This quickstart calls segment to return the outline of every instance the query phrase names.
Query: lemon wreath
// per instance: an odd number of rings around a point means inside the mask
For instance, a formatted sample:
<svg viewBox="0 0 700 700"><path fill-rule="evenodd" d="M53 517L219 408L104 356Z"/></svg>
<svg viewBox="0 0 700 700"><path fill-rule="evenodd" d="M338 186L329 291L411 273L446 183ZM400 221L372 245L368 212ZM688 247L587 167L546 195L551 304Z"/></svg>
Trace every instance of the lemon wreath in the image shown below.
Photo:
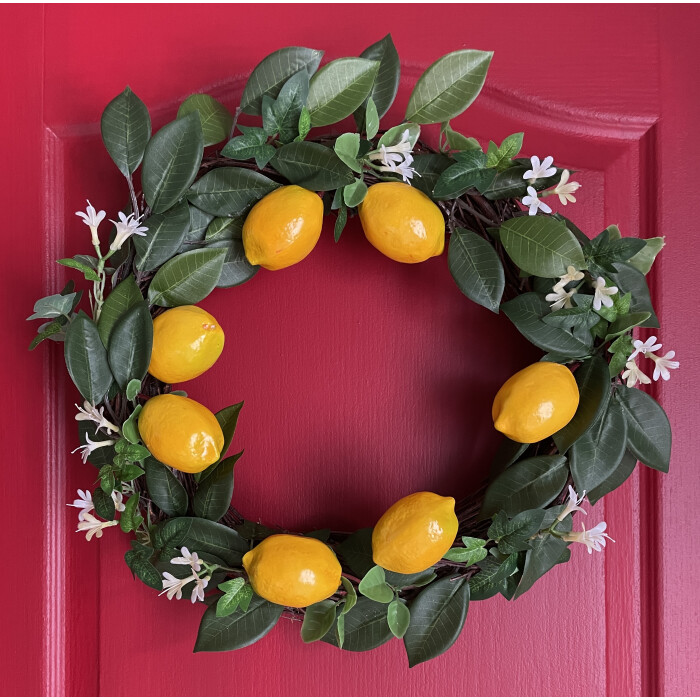
<svg viewBox="0 0 700 700"><path fill-rule="evenodd" d="M319 68L323 52L301 47L283 48L267 57L252 71L235 114L207 94L192 95L181 104L176 118L153 135L147 106L128 88L105 107L100 126L105 147L127 182L131 206L114 219L108 245L99 230L106 213L91 206L78 214L90 229L94 253L57 261L92 281L87 309L72 281L59 293L39 300L30 319L44 320L30 348L47 339L63 342L67 369L83 400L77 415L82 456L99 470L94 489L77 492L78 528L89 540L116 526L134 537L124 559L136 578L169 597L205 603L195 651L234 650L256 642L286 613L300 619L303 642L323 641L351 651L371 650L395 637L402 638L411 666L443 653L463 629L469 603L499 594L510 600L519 597L553 566L569 560L571 542L599 552L609 538L604 521L589 529L572 524L585 496L592 504L628 479L638 460L659 471L668 471L671 439L669 422L662 408L636 385L667 378L678 365L672 351L661 355L656 336L635 340L633 331L659 327L645 278L664 240L623 237L615 225L590 238L547 205L549 195L571 204L580 185L550 158L521 158L522 132L487 146L454 130L449 122L471 104L483 86L492 53L466 49L443 56L426 70L411 92L404 123L380 130L380 122L398 93L399 58L389 35L355 57L336 59ZM241 455L226 456L242 403L215 413L172 387L202 374L217 360L225 344L220 322L196 305L215 289L234 287L254 277L260 266L273 271L299 262L313 251L328 213L334 212L336 241L350 216L358 213L368 242L394 261L414 264L443 253L448 232L447 266L463 295L494 312L502 311L545 356L508 379L493 400L493 421L503 436L487 485L461 501L427 492L409 494L390 507L374 527L351 533L320 531L304 535L275 531L240 516L231 506L234 466ZM357 129L309 139L311 127L328 127L352 115ZM421 124L441 124L436 148L420 140ZM257 126L238 125L240 114L260 117Z"/></svg>

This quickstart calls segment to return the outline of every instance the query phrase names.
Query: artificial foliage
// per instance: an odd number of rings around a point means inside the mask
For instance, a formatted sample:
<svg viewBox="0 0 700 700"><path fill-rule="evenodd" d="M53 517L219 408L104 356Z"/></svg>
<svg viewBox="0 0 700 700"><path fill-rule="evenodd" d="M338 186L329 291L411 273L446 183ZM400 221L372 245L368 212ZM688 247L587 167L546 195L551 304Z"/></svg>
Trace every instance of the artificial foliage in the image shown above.
<svg viewBox="0 0 700 700"><path fill-rule="evenodd" d="M81 215L93 233L94 251L58 261L86 279L88 295L71 281L61 292L37 301L31 318L43 320L31 349L46 339L62 343L68 372L85 403L77 417L83 458L95 466L95 487L74 502L82 510L79 528L90 538L117 526L132 539L124 560L136 578L157 591L201 601L202 617L194 651L231 651L257 642L285 615L303 619L300 636L305 643L320 641L351 651L366 651L401 637L411 667L445 652L460 636L471 603L499 595L514 602L552 568L568 561L574 541L600 551L604 530L573 533L573 517L583 490L592 504L622 484L640 462L658 471L668 471L672 432L662 407L636 385L652 381L637 364L645 355L665 378L677 362L655 354L654 337L642 345L632 334L659 326L645 279L664 240L622 237L617 227L584 233L565 216L547 214L546 195L573 203L577 184L550 161L522 157L523 133L485 145L449 124L478 97L493 54L475 50L454 51L433 63L414 85L401 124L387 124L385 117L399 90L400 62L390 35L355 56L333 60L320 67L323 51L286 47L263 59L251 73L235 112L206 94L192 95L181 104L175 119L153 134L147 106L128 87L106 106L100 123L104 146L124 178L130 207L115 224L107 247L96 232L102 218L92 209ZM244 554L273 531L232 508L234 468L241 455L226 456L243 403L236 403L215 414L226 439L221 459L197 475L184 474L156 461L139 437L138 416L148 398L173 390L148 374L155 317L169 307L199 303L215 290L244 284L259 271L246 258L240 234L246 214L257 201L283 184L296 184L322 195L337 241L373 183L404 180L428 195L442 210L450 237L445 261L464 299L506 316L546 360L570 367L580 391L579 409L568 426L538 444L521 444L503 438L484 487L456 502L459 530L454 546L434 567L414 575L398 575L373 564L370 527L348 534L326 530L308 533L332 547L343 566L342 586L330 598L304 609L282 608L255 595L240 564ZM440 123L438 144L421 140L421 126ZM255 127L238 124L241 114L257 119Z"/></svg>

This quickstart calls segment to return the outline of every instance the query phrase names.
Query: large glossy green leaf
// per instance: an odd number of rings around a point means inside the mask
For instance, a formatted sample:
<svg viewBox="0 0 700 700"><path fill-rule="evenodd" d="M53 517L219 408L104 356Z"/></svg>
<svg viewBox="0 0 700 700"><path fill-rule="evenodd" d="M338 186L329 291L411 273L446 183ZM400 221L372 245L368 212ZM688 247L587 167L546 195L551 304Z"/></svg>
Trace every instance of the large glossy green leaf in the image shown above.
<svg viewBox="0 0 700 700"><path fill-rule="evenodd" d="M516 573L518 557L517 553L513 553L504 558L497 557L492 555L479 562L480 571L469 582L470 594L471 600L485 600L495 595L501 591L504 580Z"/></svg>
<svg viewBox="0 0 700 700"><path fill-rule="evenodd" d="M557 564L567 562L570 556L567 542L550 535L536 538L532 543L532 549L527 551L523 573L513 598L517 598L530 589L535 582Z"/></svg>
<svg viewBox="0 0 700 700"><path fill-rule="evenodd" d="M143 297L132 274L115 287L113 291L108 295L102 308L101 314L97 324L100 337L105 347L108 347L111 333L113 328L122 315L135 306L143 301Z"/></svg>
<svg viewBox="0 0 700 700"><path fill-rule="evenodd" d="M148 271L156 269L177 253L184 240L190 225L190 214L188 204L183 201L162 214L154 214L143 223L148 229L147 236L136 236L132 238L136 253L135 264L137 269L141 271Z"/></svg>
<svg viewBox="0 0 700 700"><path fill-rule="evenodd" d="M630 388L623 386L618 386L615 397L616 401L621 406L627 427L627 447L637 459L648 466L663 472L668 472L671 452L671 429L668 417L662 407L649 395L637 388Z"/></svg>
<svg viewBox="0 0 700 700"><path fill-rule="evenodd" d="M379 61L349 57L334 60L327 64L312 77L310 84L307 105L310 114L312 127L324 126L336 123L353 113L365 100L369 95L378 72Z"/></svg>
<svg viewBox="0 0 700 700"><path fill-rule="evenodd" d="M243 452L225 459L218 463L205 479L200 482L194 497L193 505L194 513L199 517L214 521L220 520L227 512L231 504L234 486L234 467Z"/></svg>
<svg viewBox="0 0 700 700"><path fill-rule="evenodd" d="M186 514L188 506L188 497L186 489L173 473L171 469L152 457L145 459L144 466L149 496L153 501L164 513L170 517L182 516Z"/></svg>
<svg viewBox="0 0 700 700"><path fill-rule="evenodd" d="M493 519L492 523L487 532L489 538L497 542L498 546L498 552L502 555L509 555L513 553L530 549L529 539L540 530L546 511L541 508L524 510L510 520L504 511L499 511Z"/></svg>
<svg viewBox="0 0 700 700"><path fill-rule="evenodd" d="M461 633L467 614L469 602L469 586L464 580L452 581L447 577L434 582L422 590L410 606L411 622L404 637L404 643L410 667L434 658L449 649Z"/></svg>
<svg viewBox="0 0 700 700"><path fill-rule="evenodd" d="M500 229L500 238L508 254L515 264L529 274L550 279L564 274L568 266L573 266L579 270L586 264L580 244L564 223L551 217L537 216L524 216L511 219L503 224Z"/></svg>
<svg viewBox="0 0 700 700"><path fill-rule="evenodd" d="M205 298L215 287L220 277L225 257L225 251L220 249L203 249L180 254L173 258L160 268L154 277L149 288L148 299L150 304L167 307L194 304Z"/></svg>
<svg viewBox="0 0 700 700"><path fill-rule="evenodd" d="M579 493L584 490L589 491L595 489L613 473L621 461L625 451L627 436L627 427L621 406L615 402L610 401L595 423L573 444L569 452L570 466L576 489Z"/></svg>
<svg viewBox="0 0 700 700"><path fill-rule="evenodd" d="M442 173L451 165L452 161L449 157L438 153L423 153L415 156L412 166L419 173L420 177L414 179L412 185L433 199L433 190Z"/></svg>
<svg viewBox="0 0 700 700"><path fill-rule="evenodd" d="M273 108L274 117L281 142L288 143L294 140L298 134L299 119L303 108L306 104L309 90L309 75L306 70L302 70L288 79L280 91Z"/></svg>
<svg viewBox="0 0 700 700"><path fill-rule="evenodd" d="M387 605L373 601L364 597L359 597L356 604L343 616L345 629L343 649L351 651L367 651L375 648L389 641L393 636L387 622ZM338 641L332 628L323 638L325 642L338 646Z"/></svg>
<svg viewBox="0 0 700 700"><path fill-rule="evenodd" d="M315 604L308 606L305 612L301 632L301 638L306 643L314 642L322 639L328 632L336 621L336 602L329 600L324 600Z"/></svg>
<svg viewBox="0 0 700 700"><path fill-rule="evenodd" d="M228 288L237 286L250 280L259 271L259 266L252 265L245 256L245 251L242 241L238 239L216 241L206 246L207 249L222 249L226 252L221 273L218 281L216 285L219 288Z"/></svg>
<svg viewBox="0 0 700 700"><path fill-rule="evenodd" d="M622 459L614 471L603 482L586 494L588 500L593 505L604 496L621 486L632 474L638 462L637 458L630 451L626 451Z"/></svg>
<svg viewBox="0 0 700 700"><path fill-rule="evenodd" d="M511 518L522 511L546 506L561 492L565 485L568 474L566 457L559 455L544 455L523 460L511 466L497 477L488 488L485 495L481 513L487 518L503 509Z"/></svg>
<svg viewBox="0 0 700 700"><path fill-rule="evenodd" d="M82 396L93 404L99 403L107 393L113 380L107 357L107 352L102 342L96 324L81 311L76 318L68 325L64 347L64 354L67 368L72 380Z"/></svg>
<svg viewBox="0 0 700 700"><path fill-rule="evenodd" d="M241 100L241 108L244 113L252 115L261 115L262 99L265 94L273 98L277 97L282 87L289 78L301 70L306 70L310 77L316 71L323 55L323 51L300 47L286 47L271 54L262 60L252 72L246 84Z"/></svg>
<svg viewBox="0 0 700 700"><path fill-rule="evenodd" d="M628 260L627 264L633 267L646 276L650 270L656 257L665 245L665 237L656 237L654 238L645 239L645 247Z"/></svg>
<svg viewBox="0 0 700 700"><path fill-rule="evenodd" d="M379 119L384 116L395 99L398 90L400 75L400 63L399 56L390 34L387 34L384 38L365 49L359 56L365 59L379 61L378 71L369 95L375 104ZM365 115L355 114L359 118L358 123L362 123Z"/></svg>
<svg viewBox="0 0 700 700"><path fill-rule="evenodd" d="M568 358L577 358L590 354L591 344L580 340L573 336L569 331L551 326L542 322L542 318L551 312L549 305L541 296L533 292L529 292L518 296L511 300L502 304L501 308L518 329L522 335L535 345L549 352L553 352Z"/></svg>
<svg viewBox="0 0 700 700"><path fill-rule="evenodd" d="M258 200L279 186L277 183L257 172L245 168L227 167L214 169L206 174L195 183L189 191L188 198L197 207L208 213L218 216L235 217L243 213Z"/></svg>
<svg viewBox="0 0 700 700"><path fill-rule="evenodd" d="M630 292L632 296L630 312L648 312L651 314L649 318L640 324L643 327L659 328L659 321L656 315L652 304L649 289L646 280L645 275L628 263L615 263L614 266L618 272L607 275L614 285L618 286L621 294Z"/></svg>
<svg viewBox="0 0 700 700"><path fill-rule="evenodd" d="M154 213L161 213L173 206L188 189L196 176L202 160L203 150L203 141L201 124L195 112L168 124L158 131L149 142L144 155L142 174L142 184L145 198Z"/></svg>
<svg viewBox="0 0 700 700"><path fill-rule="evenodd" d="M426 124L448 121L463 112L475 100L483 86L493 53L475 50L459 50L443 56L430 66L419 79L411 94L406 112L406 120Z"/></svg>
<svg viewBox="0 0 700 700"><path fill-rule="evenodd" d="M245 611L240 608L228 616L222 617L216 617L216 606L212 605L208 607L202 618L193 652L230 651L246 647L256 642L266 635L276 624L284 609L282 606L271 603L255 595Z"/></svg>
<svg viewBox="0 0 700 700"><path fill-rule="evenodd" d="M137 169L143 158L145 149L151 135L151 122L148 110L144 103L127 87L123 92L112 100L105 108L101 118L101 133L103 142L112 159L122 173L128 177Z"/></svg>
<svg viewBox="0 0 700 700"><path fill-rule="evenodd" d="M371 541L373 528L363 528L353 533L340 544L337 548L338 552L349 566L351 571L357 576L361 578L365 576L370 569L374 566L372 555L372 546Z"/></svg>
<svg viewBox="0 0 700 700"><path fill-rule="evenodd" d="M233 117L226 107L212 97L206 94L193 94L183 102L178 110L177 117L179 119L197 111L201 125L204 147L214 145L228 138L233 124Z"/></svg>
<svg viewBox="0 0 700 700"><path fill-rule="evenodd" d="M336 154L332 149L317 143L309 142L297 142L280 147L272 160L271 165L292 183L316 191L328 191L354 183L354 177L351 170Z"/></svg>
<svg viewBox="0 0 700 700"><path fill-rule="evenodd" d="M505 277L502 265L498 255L490 243L477 234L466 229L457 228L450 238L448 253L448 264L451 275L462 292L473 301L498 314L498 311L505 284Z"/></svg>
<svg viewBox="0 0 700 700"><path fill-rule="evenodd" d="M150 363L153 337L153 323L147 303L140 303L131 308L118 320L113 329L110 338L108 352L108 360L114 378L121 389L125 390L128 383L134 379L141 381L145 377Z"/></svg>
<svg viewBox="0 0 700 700"><path fill-rule="evenodd" d="M219 460L208 467L203 471L195 475L195 481L200 482L205 480L215 469L225 456L231 444L235 431L240 413L243 406L243 402L226 407L217 412L215 416L222 430L224 441Z"/></svg>
<svg viewBox="0 0 700 700"><path fill-rule="evenodd" d="M583 435L599 416L605 408L610 396L610 380L607 362L598 356L594 356L585 361L576 371L574 375L579 391L579 402L577 410L572 420L563 428L554 434L553 438L560 453L564 454L577 439Z"/></svg>

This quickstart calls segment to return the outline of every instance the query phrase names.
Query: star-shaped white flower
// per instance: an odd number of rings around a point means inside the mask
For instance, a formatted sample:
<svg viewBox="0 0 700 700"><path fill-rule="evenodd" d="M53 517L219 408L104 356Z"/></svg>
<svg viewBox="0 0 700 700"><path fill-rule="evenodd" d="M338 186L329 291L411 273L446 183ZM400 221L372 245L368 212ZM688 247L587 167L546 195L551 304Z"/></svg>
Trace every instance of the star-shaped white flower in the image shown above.
<svg viewBox="0 0 700 700"><path fill-rule="evenodd" d="M572 194L581 187L581 184L575 181L569 182L570 173L567 169L563 170L559 184L554 188L554 193L557 194L562 205L567 205L567 202L575 203L576 199Z"/></svg>
<svg viewBox="0 0 700 700"><path fill-rule="evenodd" d="M115 440L108 440L95 442L89 439L87 432L85 435L86 445L82 445L70 452L72 454L82 449L81 455L83 463L86 463L89 456L92 452L101 447L110 446L114 444Z"/></svg>
<svg viewBox="0 0 700 700"><path fill-rule="evenodd" d="M538 198L538 192L531 186L527 187L528 196L523 197L522 202L523 206L529 207L529 215L532 216L536 214L539 208L545 213L551 213L552 209L548 205Z"/></svg>
<svg viewBox="0 0 700 700"><path fill-rule="evenodd" d="M662 347L661 343L656 344L657 338L656 336L650 336L646 341L634 340L633 343L635 349L629 357L628 359L631 360L635 358L639 354L645 354L654 352Z"/></svg>
<svg viewBox="0 0 700 700"><path fill-rule="evenodd" d="M197 552L190 553L189 549L183 546L181 549L181 554L182 556L171 559L172 564L190 565L194 573L195 572L199 572L203 563L203 560L199 558Z"/></svg>
<svg viewBox="0 0 700 700"><path fill-rule="evenodd" d="M87 199L88 206L86 212L76 212L76 215L82 218L84 223L90 228L91 232L93 245L99 245L99 239L97 234L97 230L101 222L106 217L106 212L101 209L98 213Z"/></svg>
<svg viewBox="0 0 700 700"><path fill-rule="evenodd" d="M163 595L165 593L168 600L172 600L174 596L179 601L182 597L182 588L189 583L199 578L194 574L184 579L178 579L168 572L164 572L162 583L163 590L159 595Z"/></svg>
<svg viewBox="0 0 700 700"><path fill-rule="evenodd" d="M588 531L584 530L586 525L582 524L582 532L571 532L562 536L563 541L578 542L583 544L587 547L589 555L594 550L599 553L602 547L606 547L606 538L614 542L614 540L605 532L607 525L605 521L601 521L596 527Z"/></svg>
<svg viewBox="0 0 700 700"><path fill-rule="evenodd" d="M616 286L605 287L607 286L603 277L598 277L593 283L595 290L593 303L593 307L596 311L600 310L602 305L608 308L613 307L613 301L611 296L619 292Z"/></svg>
<svg viewBox="0 0 700 700"><path fill-rule="evenodd" d="M191 596L191 602L194 604L197 600L204 601L204 590L208 584L211 576L206 576L201 579L197 578L195 585L193 588Z"/></svg>
<svg viewBox="0 0 700 700"><path fill-rule="evenodd" d="M553 157L551 156L546 157L541 163L539 157L535 156L531 156L531 169L526 171L523 175L523 179L529 180L531 184L538 179L542 178L546 178L556 174L556 167L551 167L553 163Z"/></svg>
<svg viewBox="0 0 700 700"><path fill-rule="evenodd" d="M87 541L90 541L92 537L101 538L103 533L103 529L118 525L118 521L114 520L108 521L100 521L88 512L83 515L82 521L78 523L78 528L75 532L85 532Z"/></svg>
<svg viewBox="0 0 700 700"><path fill-rule="evenodd" d="M123 494L116 490L112 490L111 497L114 503L115 509L118 512L123 512L127 506L123 502Z"/></svg>
<svg viewBox="0 0 700 700"><path fill-rule="evenodd" d="M78 489L77 491L79 498L75 499L72 503L66 505L73 507L80 508L79 517L78 515L79 521L83 521L85 515L94 509L94 505L90 491Z"/></svg>
<svg viewBox="0 0 700 700"><path fill-rule="evenodd" d="M382 160L383 165L378 170L382 172L392 172L400 175L404 181L408 183L411 178L416 174L420 175L414 168L410 167L414 157L409 153L405 155L403 161L398 154L391 153L387 156L390 160ZM399 157L399 161L395 159Z"/></svg>
<svg viewBox="0 0 700 700"><path fill-rule="evenodd" d="M651 380L637 365L635 361L631 359L625 365L626 369L622 374L623 381L626 381L628 389L634 387L637 383L646 384L650 384Z"/></svg>
<svg viewBox="0 0 700 700"><path fill-rule="evenodd" d="M80 408L76 403L75 405L79 412L75 417L76 421L87 420L97 423L98 430L103 427L110 436L113 432L119 433L119 428L104 417L104 407L101 407L99 410L86 399L84 403L84 408Z"/></svg>
<svg viewBox="0 0 700 700"><path fill-rule="evenodd" d="M117 222L110 220L115 224L116 230L116 234L114 239L110 246L110 250L115 251L120 249L125 241L133 235L145 236L148 229L148 227L139 226L140 221L140 217L136 217L133 213L127 217L123 212L119 212L118 216L121 221Z"/></svg>
<svg viewBox="0 0 700 700"><path fill-rule="evenodd" d="M675 351L668 351L665 356L661 357L652 354L648 356L655 362L655 367L653 373L653 378L656 382L660 376L665 380L670 379L670 369L677 369L679 366L679 362L672 359L675 357Z"/></svg>
<svg viewBox="0 0 700 700"><path fill-rule="evenodd" d="M567 268L567 272L559 277L560 281L556 283L553 289L557 291L564 288L568 283L579 281L584 278L584 274L582 271L578 271L574 266L569 265Z"/></svg>
<svg viewBox="0 0 700 700"><path fill-rule="evenodd" d="M570 484L568 488L569 492L569 498L564 508L557 519L560 522L566 518L570 513L578 511L587 514L585 510L580 507L580 503L585 499L586 491L584 490L579 498L576 492Z"/></svg>
<svg viewBox="0 0 700 700"><path fill-rule="evenodd" d="M571 298L577 290L575 289L566 292L563 288L553 287L554 292L545 296L546 301L551 302L550 307L554 311L564 308L572 308Z"/></svg>

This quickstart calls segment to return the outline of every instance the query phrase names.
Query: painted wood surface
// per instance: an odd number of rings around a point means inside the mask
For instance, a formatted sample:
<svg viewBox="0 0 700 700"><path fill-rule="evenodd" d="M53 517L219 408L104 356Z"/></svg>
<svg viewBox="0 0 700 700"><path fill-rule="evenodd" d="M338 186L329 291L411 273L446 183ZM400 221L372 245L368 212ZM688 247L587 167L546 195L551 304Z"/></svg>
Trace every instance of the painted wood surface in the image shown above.
<svg viewBox="0 0 700 700"><path fill-rule="evenodd" d="M318 12L297 6L6 6L0 10L4 138L2 142L5 233L2 282L7 316L2 358L5 406L0 427L6 452L1 478L3 545L21 553L0 579L0 599L7 630L0 660L5 694L197 695L691 695L700 693L697 588L700 566L694 552L693 507L698 484L697 434L698 320L692 297L697 190L691 173L700 154L694 136L700 104L697 82L697 8L623 7L373 6L331 5ZM391 30L404 64L404 80L387 124L400 119L411 85L431 60L458 47L496 50L485 92L457 124L483 142L525 130L525 153L555 156L557 162L579 170L580 200L565 212L590 234L617 222L625 235L666 235L668 244L651 279L662 326L661 340L676 351L683 366L670 383L654 390L671 415L675 438L671 474L663 477L642 467L624 487L588 513L591 524L605 518L616 541L602 555L588 556L583 548L515 604L496 599L472 605L462 638L446 655L408 672L400 642L361 656L299 641L299 625L284 620L262 643L236 653L191 655L200 611L188 603L169 602L133 580L121 561L129 537L118 533L90 543L74 533L75 513L63 505L94 480L94 470L67 452L77 444L71 409L78 396L66 378L59 347L25 352L32 332L24 321L37 297L56 290L66 277L52 261L85 249L85 229L74 215L86 197L111 213L125 204L125 190L99 139L99 116L106 103L128 83L151 108L158 127L173 117L178 102L192 92L209 91L234 108L245 76L259 59L281 45L325 47L327 59L355 54ZM237 469L234 504L248 516L299 530L327 526L349 529L369 525L395 499L418 488L462 495L481 479L498 440L488 421L491 398L504 378L539 355L507 323L464 299L448 277L444 257L418 266L402 266L380 257L353 224L335 246L329 228L309 260L284 272L262 273L242 288L216 291L203 305L225 325L228 345L214 369L186 386L190 395L215 409L245 399L234 447L247 450Z"/></svg>

